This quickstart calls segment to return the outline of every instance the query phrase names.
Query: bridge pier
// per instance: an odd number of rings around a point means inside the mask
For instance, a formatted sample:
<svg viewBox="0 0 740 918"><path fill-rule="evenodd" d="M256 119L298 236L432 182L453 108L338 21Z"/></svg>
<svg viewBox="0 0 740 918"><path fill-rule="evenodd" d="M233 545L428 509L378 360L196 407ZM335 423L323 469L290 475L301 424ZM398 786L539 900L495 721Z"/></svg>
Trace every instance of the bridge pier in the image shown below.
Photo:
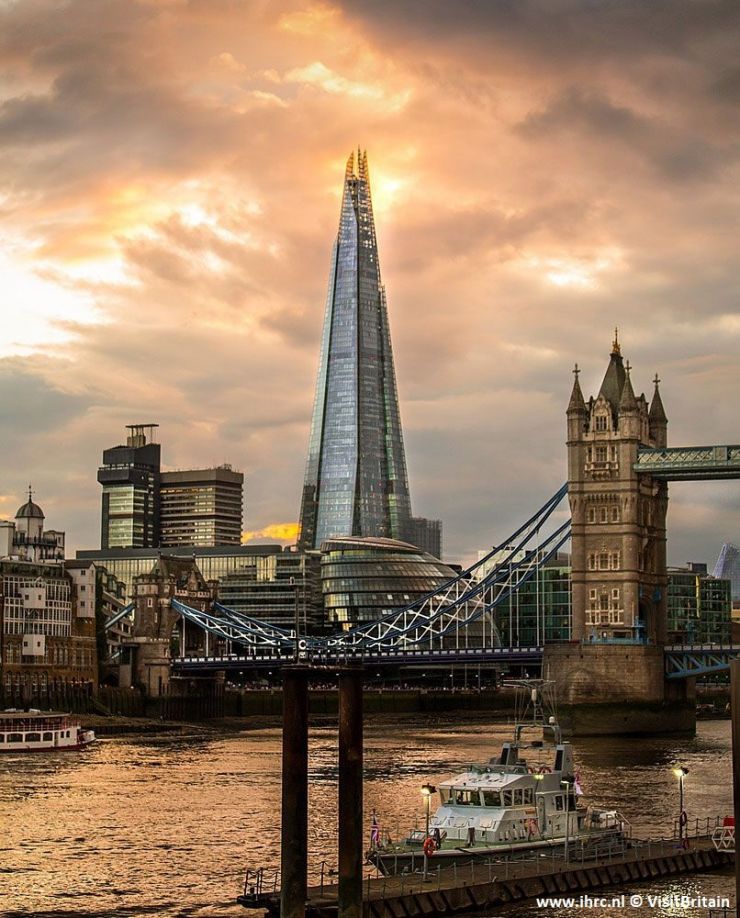
<svg viewBox="0 0 740 918"><path fill-rule="evenodd" d="M362 669L357 665L339 671L339 714L338 753L339 759L338 782L338 902L339 918L362 918L363 810L363 718Z"/></svg>
<svg viewBox="0 0 740 918"><path fill-rule="evenodd" d="M300 666L287 666L283 671L283 721L282 776L281 855L281 893L280 908L281 918L304 918L307 893L308 792L308 669Z"/></svg>
<svg viewBox="0 0 740 918"><path fill-rule="evenodd" d="M546 645L543 658L543 677L554 679L561 723L568 732L583 735L693 732L695 728L695 702L693 696L693 680L667 682L664 673L664 652L662 647L653 645L627 644L572 643Z"/></svg>

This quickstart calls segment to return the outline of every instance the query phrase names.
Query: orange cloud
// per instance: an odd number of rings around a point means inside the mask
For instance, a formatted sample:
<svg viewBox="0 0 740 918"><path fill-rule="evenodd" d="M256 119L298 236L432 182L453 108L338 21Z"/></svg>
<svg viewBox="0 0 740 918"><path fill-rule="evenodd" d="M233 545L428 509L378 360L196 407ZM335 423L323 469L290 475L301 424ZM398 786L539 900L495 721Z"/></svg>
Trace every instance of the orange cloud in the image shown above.
<svg viewBox="0 0 740 918"><path fill-rule="evenodd" d="M299 524L296 522L288 523L271 523L259 530L243 532L241 540L243 544L253 541L267 539L275 541L279 541L288 544L295 544L297 540L299 531Z"/></svg>

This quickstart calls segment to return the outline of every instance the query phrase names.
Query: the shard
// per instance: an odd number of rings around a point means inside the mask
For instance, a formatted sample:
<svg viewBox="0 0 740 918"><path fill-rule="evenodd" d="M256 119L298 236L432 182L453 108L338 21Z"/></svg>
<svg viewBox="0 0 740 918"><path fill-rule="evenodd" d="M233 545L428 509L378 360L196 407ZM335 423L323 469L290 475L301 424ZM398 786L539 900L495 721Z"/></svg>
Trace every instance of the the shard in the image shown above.
<svg viewBox="0 0 740 918"><path fill-rule="evenodd" d="M348 536L408 538L411 524L410 500L385 294L381 281L366 152L350 155L346 169L338 235L333 250L301 511L299 545L302 549L318 548L326 538Z"/></svg>

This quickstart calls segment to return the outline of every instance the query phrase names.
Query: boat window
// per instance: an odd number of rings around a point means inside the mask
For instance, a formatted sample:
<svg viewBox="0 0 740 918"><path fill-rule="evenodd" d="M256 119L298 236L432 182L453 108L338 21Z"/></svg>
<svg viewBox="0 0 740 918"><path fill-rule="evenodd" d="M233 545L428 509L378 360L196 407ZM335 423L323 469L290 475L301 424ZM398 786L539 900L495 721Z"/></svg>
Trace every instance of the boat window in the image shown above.
<svg viewBox="0 0 740 918"><path fill-rule="evenodd" d="M564 811L564 804L563 795L559 794L555 798L555 806L557 811Z"/></svg>
<svg viewBox="0 0 740 918"><path fill-rule="evenodd" d="M513 801L514 805L522 805L523 801L523 793L521 789L513 791Z"/></svg>
<svg viewBox="0 0 740 918"><path fill-rule="evenodd" d="M501 802L500 793L497 791L483 791L484 803L486 807L501 807Z"/></svg>
<svg viewBox="0 0 740 918"><path fill-rule="evenodd" d="M22 742L22 734L18 733L10 733L8 736L8 742Z"/></svg>
<svg viewBox="0 0 740 918"><path fill-rule="evenodd" d="M449 803L452 793L450 788L442 787L440 789L440 798L443 805Z"/></svg>
<svg viewBox="0 0 740 918"><path fill-rule="evenodd" d="M478 791L455 789L454 794L454 803L457 805L479 805L479 796Z"/></svg>
<svg viewBox="0 0 740 918"><path fill-rule="evenodd" d="M533 804L534 800L534 792L532 788L525 788L524 791L524 803L525 805L529 804Z"/></svg>
<svg viewBox="0 0 740 918"><path fill-rule="evenodd" d="M512 802L512 791L504 791L502 795L503 799L503 804L505 807L509 807L513 805Z"/></svg>
<svg viewBox="0 0 740 918"><path fill-rule="evenodd" d="M41 742L41 734L36 732L31 732L26 734L26 742Z"/></svg>
<svg viewBox="0 0 740 918"><path fill-rule="evenodd" d="M43 740L46 741L52 741L54 735L50 732L44 732L43 736Z"/></svg>
<svg viewBox="0 0 740 918"><path fill-rule="evenodd" d="M0 743L3 743L5 740L5 736L4 734L0 734Z"/></svg>

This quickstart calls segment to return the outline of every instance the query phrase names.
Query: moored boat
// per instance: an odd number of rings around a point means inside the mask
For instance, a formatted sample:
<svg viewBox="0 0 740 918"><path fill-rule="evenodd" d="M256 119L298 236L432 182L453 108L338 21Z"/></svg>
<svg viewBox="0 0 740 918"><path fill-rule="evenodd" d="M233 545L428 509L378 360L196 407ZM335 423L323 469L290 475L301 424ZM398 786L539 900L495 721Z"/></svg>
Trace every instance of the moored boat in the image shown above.
<svg viewBox="0 0 740 918"><path fill-rule="evenodd" d="M19 752L69 750L79 749L95 741L94 731L81 728L80 723L65 712L45 712L35 709L24 711L13 709L6 709L0 713L0 752Z"/></svg>
<svg viewBox="0 0 740 918"><path fill-rule="evenodd" d="M475 766L439 784L440 805L433 814L428 808L425 829L414 829L402 843L394 844L374 831L372 848L367 858L388 876L426 865L434 869L481 858L526 855L542 849L599 849L628 841L629 827L617 811L583 806L579 772L575 766L571 743L562 740L549 684L541 679L517 684L519 715L516 721L512 740L503 744L501 753L484 764ZM429 800L438 789L426 784L423 789Z"/></svg>

